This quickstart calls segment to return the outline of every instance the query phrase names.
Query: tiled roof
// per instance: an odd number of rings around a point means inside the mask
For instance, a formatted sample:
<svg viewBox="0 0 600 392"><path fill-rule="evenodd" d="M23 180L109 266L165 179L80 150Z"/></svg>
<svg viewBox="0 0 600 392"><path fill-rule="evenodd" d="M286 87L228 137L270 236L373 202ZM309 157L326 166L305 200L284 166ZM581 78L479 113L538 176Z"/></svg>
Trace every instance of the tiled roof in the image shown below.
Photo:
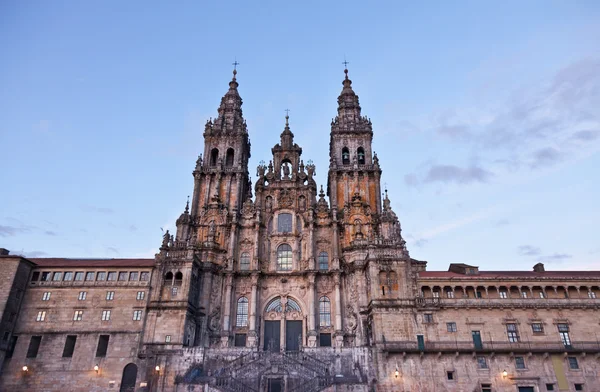
<svg viewBox="0 0 600 392"><path fill-rule="evenodd" d="M461 279L475 279L528 278L574 278L578 277L585 278L600 278L600 271L547 271L543 272L525 271L481 271L477 274L463 274L447 271L424 271L419 273L419 278L439 278L446 279L450 278Z"/></svg>
<svg viewBox="0 0 600 392"><path fill-rule="evenodd" d="M75 258L29 258L27 259L33 262L39 267L53 268L56 267L153 267L155 260L153 259L90 259L83 258L79 259Z"/></svg>

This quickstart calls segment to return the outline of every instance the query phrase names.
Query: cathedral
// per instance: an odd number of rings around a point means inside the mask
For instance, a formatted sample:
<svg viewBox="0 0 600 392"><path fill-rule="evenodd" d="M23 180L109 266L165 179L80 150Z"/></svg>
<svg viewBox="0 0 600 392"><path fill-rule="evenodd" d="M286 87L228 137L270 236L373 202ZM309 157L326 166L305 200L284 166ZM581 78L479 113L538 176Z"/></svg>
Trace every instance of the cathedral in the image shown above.
<svg viewBox="0 0 600 392"><path fill-rule="evenodd" d="M106 259L24 258L1 248L0 319L0 391L132 391L315 392L319 391L484 392L600 391L600 298L600 271L546 271L540 262L528 271L480 271L476 265L451 264L447 271L426 271L426 262L411 258L386 191L381 186L382 166L372 149L373 125L363 113L346 68L335 116L330 125L329 162L326 188L316 186L314 163L304 160L286 116L285 125L267 163L260 162L253 180L248 165L251 147L235 70L218 108L218 116L204 124L204 150L195 162L193 196L176 222L176 232L165 232L155 259Z"/></svg>

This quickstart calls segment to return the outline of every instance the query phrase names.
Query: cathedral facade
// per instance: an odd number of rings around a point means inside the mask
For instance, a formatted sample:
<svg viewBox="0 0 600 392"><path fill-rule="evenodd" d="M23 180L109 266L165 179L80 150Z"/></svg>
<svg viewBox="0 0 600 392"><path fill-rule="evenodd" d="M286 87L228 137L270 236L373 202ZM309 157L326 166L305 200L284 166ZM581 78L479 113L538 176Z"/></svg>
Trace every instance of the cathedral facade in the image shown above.
<svg viewBox="0 0 600 392"><path fill-rule="evenodd" d="M2 251L2 329L0 390L165 391L430 391L600 391L600 345L597 332L600 328L600 272L546 272L540 263L531 271L481 271L475 266L453 263L447 271L426 271L426 263L409 257L399 221L381 184L382 167L372 149L373 131L371 121L363 115L346 69L335 118L331 122L327 189L316 186L314 164L302 161L302 148L296 144L287 119L269 162L258 166L254 182L249 175L250 142L235 72L214 119L207 121L204 131L204 151L195 164L193 196L176 223L176 233L166 232L155 259L28 259Z"/></svg>

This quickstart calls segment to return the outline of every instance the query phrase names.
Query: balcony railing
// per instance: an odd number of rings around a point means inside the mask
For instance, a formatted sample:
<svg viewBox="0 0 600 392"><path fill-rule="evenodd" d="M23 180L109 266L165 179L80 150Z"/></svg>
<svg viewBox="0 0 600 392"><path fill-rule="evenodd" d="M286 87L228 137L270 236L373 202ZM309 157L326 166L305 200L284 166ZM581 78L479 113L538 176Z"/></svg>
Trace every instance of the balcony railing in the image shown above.
<svg viewBox="0 0 600 392"><path fill-rule="evenodd" d="M567 307L571 306L578 307L589 307L600 308L600 298L464 298L418 297L415 299L416 306L465 307Z"/></svg>
<svg viewBox="0 0 600 392"><path fill-rule="evenodd" d="M485 341L476 344L472 341L427 341L420 345L418 342L408 341L382 341L378 345L388 352L516 352L520 353L537 352L574 353L586 352L587 353L600 353L600 342L596 341L585 341L573 342L569 345L554 341L544 342L523 341L517 342Z"/></svg>

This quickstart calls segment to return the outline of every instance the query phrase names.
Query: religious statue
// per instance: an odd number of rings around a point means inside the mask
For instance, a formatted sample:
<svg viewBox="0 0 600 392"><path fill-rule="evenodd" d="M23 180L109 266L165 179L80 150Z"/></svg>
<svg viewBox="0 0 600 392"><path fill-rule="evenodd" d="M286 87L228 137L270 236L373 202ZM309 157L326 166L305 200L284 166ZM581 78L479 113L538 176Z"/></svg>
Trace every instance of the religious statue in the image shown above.
<svg viewBox="0 0 600 392"><path fill-rule="evenodd" d="M282 168L284 177L287 178L289 177L290 171L289 164L287 162L282 164Z"/></svg>

